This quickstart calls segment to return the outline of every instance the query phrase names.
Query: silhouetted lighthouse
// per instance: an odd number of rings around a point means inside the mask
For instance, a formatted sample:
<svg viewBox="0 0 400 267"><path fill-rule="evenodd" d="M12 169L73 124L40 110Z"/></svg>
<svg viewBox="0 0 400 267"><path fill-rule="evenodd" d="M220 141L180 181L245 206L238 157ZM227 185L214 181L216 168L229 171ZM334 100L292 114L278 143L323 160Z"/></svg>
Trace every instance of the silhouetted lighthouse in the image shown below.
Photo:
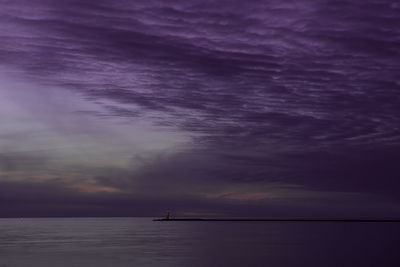
<svg viewBox="0 0 400 267"><path fill-rule="evenodd" d="M165 219L168 220L170 219L170 211L168 211L167 210Z"/></svg>

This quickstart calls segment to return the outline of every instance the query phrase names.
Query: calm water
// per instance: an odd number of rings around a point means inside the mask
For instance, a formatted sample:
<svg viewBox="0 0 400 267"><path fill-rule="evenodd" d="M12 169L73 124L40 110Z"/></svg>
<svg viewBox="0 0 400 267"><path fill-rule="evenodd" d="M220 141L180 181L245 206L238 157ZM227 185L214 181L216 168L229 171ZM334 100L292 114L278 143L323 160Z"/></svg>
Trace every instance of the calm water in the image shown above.
<svg viewBox="0 0 400 267"><path fill-rule="evenodd" d="M115 267L124 266L266 266L274 267L289 266L400 266L400 223L367 223L293 222L154 222L149 218L47 218L45 219L0 219L0 267L34 267L111 266Z"/></svg>

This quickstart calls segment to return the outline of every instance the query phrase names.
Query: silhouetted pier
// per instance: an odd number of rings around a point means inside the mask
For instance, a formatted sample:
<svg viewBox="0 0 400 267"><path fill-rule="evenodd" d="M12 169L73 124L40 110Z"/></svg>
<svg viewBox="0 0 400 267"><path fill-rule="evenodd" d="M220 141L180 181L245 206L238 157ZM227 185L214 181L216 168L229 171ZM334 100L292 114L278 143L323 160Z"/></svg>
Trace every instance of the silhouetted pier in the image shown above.
<svg viewBox="0 0 400 267"><path fill-rule="evenodd" d="M229 221L234 222L364 222L387 223L399 223L400 219L295 219L297 218L291 219L279 219L257 218L162 218L158 219L153 219L153 221L173 222L174 221L196 221L205 222L210 221L221 222L225 221L225 222Z"/></svg>

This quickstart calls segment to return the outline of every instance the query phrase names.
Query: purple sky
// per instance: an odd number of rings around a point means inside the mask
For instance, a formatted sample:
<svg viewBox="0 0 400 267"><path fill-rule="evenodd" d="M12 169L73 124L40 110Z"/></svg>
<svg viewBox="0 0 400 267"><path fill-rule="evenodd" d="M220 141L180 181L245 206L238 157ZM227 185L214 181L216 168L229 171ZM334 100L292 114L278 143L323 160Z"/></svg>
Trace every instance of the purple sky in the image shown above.
<svg viewBox="0 0 400 267"><path fill-rule="evenodd" d="M0 216L158 216L169 208L176 215L304 217L400 217L400 3L388 0L340 1L321 0L307 1L203 1L41 0L0 0Z"/></svg>

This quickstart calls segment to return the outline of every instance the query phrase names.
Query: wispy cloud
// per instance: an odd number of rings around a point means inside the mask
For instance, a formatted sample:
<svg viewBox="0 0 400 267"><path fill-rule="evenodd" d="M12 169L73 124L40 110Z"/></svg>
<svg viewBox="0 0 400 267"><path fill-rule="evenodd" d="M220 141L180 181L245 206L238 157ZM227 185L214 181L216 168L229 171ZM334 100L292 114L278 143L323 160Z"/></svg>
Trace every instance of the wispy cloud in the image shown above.
<svg viewBox="0 0 400 267"><path fill-rule="evenodd" d="M30 170L28 177L42 176L64 179L68 188L76 182L75 190L100 193L101 188L150 196L159 195L166 187L170 197L191 197L200 192L214 194L213 185L224 191L224 186L254 186L272 183L292 184L305 187L311 199L312 192L341 192L386 195L392 199L398 199L398 163L400 140L399 92L400 48L400 7L392 1L305 1L286 3L279 1L133 1L35 1L20 0L0 2L0 57L1 61L0 108L0 171L11 180ZM232 191L224 198L262 200L268 196L268 191ZM344 196L330 195L333 200Z"/></svg>

